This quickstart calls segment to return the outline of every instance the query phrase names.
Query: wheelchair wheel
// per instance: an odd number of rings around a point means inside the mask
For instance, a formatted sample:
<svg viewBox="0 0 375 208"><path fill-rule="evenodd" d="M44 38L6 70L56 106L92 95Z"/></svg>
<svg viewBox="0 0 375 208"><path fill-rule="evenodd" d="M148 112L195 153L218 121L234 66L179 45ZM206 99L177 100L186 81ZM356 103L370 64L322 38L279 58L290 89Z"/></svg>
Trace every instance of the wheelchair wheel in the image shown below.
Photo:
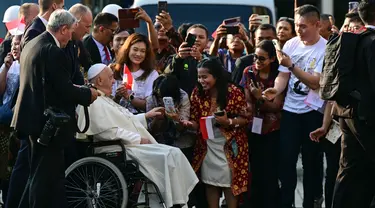
<svg viewBox="0 0 375 208"><path fill-rule="evenodd" d="M88 157L79 160L74 163L65 171L66 183L66 192L69 208L106 208L104 207L113 208L126 208L128 200L128 193L127 184L121 171L111 162L102 158L96 157Z"/></svg>

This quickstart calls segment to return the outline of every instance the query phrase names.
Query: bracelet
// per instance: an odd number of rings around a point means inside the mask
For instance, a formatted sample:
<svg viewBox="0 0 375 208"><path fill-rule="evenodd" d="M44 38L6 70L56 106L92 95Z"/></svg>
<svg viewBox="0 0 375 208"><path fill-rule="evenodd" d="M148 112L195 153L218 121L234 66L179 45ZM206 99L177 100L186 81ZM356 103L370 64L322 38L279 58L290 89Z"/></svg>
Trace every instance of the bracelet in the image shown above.
<svg viewBox="0 0 375 208"><path fill-rule="evenodd" d="M288 67L288 70L292 72L294 70L295 66L294 62L292 65L293 66Z"/></svg>

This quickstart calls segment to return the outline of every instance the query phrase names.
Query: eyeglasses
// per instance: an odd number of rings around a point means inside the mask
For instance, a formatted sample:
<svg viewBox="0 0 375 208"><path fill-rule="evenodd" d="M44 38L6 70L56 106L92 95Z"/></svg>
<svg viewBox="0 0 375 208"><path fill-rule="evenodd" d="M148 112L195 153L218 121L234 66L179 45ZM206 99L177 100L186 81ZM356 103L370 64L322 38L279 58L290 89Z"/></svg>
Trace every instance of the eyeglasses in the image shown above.
<svg viewBox="0 0 375 208"><path fill-rule="evenodd" d="M255 63L256 60L260 60L258 61L262 63L265 62L268 58L261 56L257 56L259 55L254 54L254 58L253 58Z"/></svg>
<svg viewBox="0 0 375 208"><path fill-rule="evenodd" d="M102 26L106 29L111 30L112 34L115 35L117 30L117 27L116 29L112 29L108 27Z"/></svg>
<svg viewBox="0 0 375 208"><path fill-rule="evenodd" d="M294 22L294 19L293 18L285 17L280 17L278 21L290 21Z"/></svg>

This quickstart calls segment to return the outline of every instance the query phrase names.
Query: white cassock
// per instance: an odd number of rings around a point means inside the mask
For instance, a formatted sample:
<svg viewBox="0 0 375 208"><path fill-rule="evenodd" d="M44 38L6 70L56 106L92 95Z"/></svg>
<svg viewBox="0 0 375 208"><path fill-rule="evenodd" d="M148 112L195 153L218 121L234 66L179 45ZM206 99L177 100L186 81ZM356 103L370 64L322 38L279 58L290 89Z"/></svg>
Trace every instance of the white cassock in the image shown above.
<svg viewBox="0 0 375 208"><path fill-rule="evenodd" d="M189 162L183 154L180 149L162 144L158 144L152 136L147 130L147 126L145 114L134 115L125 108L119 105L108 97L102 95L88 108L90 120L90 125L88 130L85 134L94 136L94 141L103 141L116 140L120 139L126 147L126 152L128 157L138 162L141 172L158 186L165 201L167 207L171 207L175 204L187 204L189 194L198 182L198 179ZM79 106L77 110L78 114L78 128L83 129L85 125L85 119L83 107ZM97 153L106 152L121 151L120 147L112 146L97 148ZM140 144L141 138L147 138L154 144ZM159 206L150 206L154 208Z"/></svg>

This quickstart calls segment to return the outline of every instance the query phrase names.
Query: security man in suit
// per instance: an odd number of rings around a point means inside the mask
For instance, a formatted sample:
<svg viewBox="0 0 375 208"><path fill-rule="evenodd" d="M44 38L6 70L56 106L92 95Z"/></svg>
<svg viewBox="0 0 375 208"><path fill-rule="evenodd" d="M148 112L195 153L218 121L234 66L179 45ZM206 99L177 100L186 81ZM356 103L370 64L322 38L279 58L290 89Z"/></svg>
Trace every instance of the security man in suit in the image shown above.
<svg viewBox="0 0 375 208"><path fill-rule="evenodd" d="M93 31L91 35L86 37L83 42L85 47L89 53L94 64L98 63L102 63L108 65L109 65L114 57L114 55L111 51L109 45L112 40L115 33L118 27L118 18L112 14L106 13L99 13L94 20L94 26Z"/></svg>
<svg viewBox="0 0 375 208"><path fill-rule="evenodd" d="M70 137L72 139L76 130L75 111L76 104L87 106L93 102L99 94L96 90L74 85L71 79L71 71L67 66L67 59L63 49L70 40L77 21L68 11L62 10L57 10L51 14L47 27L47 31L43 33L28 43L23 50L21 56L20 90L17 99L12 125L19 134L29 139L31 144L31 154L30 175L28 183L21 201L20 207L30 205L27 207L34 208L67 207L64 190L64 148ZM60 111L69 117L68 121L59 126L60 130L52 137L48 143L42 141L43 135L47 135L46 121L52 118L51 114L45 116L44 111L52 107Z"/></svg>
<svg viewBox="0 0 375 208"><path fill-rule="evenodd" d="M27 43L31 40L39 35L45 31L49 18L53 11L57 10L58 9L62 9L64 6L64 0L40 0L38 1L39 5L40 14L34 19L30 25L26 27L23 37L21 40L21 51Z"/></svg>

